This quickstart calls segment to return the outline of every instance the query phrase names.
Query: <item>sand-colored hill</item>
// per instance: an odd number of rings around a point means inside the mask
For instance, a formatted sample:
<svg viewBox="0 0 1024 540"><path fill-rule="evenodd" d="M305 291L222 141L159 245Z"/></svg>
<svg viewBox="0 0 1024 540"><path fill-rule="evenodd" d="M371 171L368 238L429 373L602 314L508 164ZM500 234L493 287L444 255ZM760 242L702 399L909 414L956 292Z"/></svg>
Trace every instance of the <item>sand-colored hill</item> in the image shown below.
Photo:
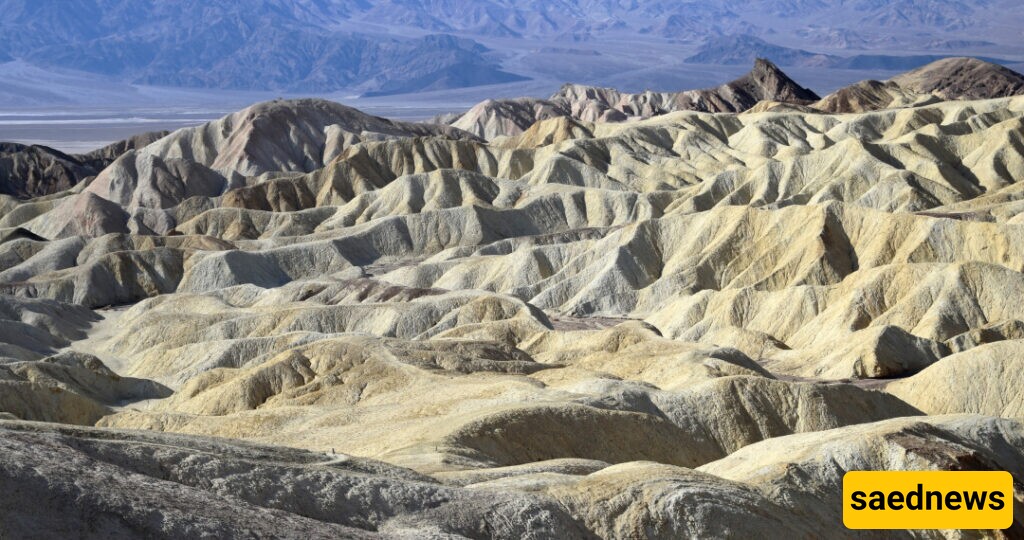
<svg viewBox="0 0 1024 540"><path fill-rule="evenodd" d="M32 516L43 516L61 533L92 523L97 535L514 538L845 537L838 499L843 472L871 468L1007 470L1022 479L1024 438L1017 363L1024 340L1024 234L1019 181L1024 175L1024 96L975 101L953 100L861 113L826 114L798 104L764 104L744 112L636 111L629 123L563 113L489 142L455 128L390 122L322 101L272 102L128 151L91 181L43 198L0 203L0 487L24 486L0 492L1 536L23 536ZM949 532L910 531L905 538L961 538ZM623 98L595 92L586 99L621 105Z"/></svg>
<svg viewBox="0 0 1024 540"><path fill-rule="evenodd" d="M654 538L759 536L773 539L797 536L864 537L841 526L841 477L847 470L882 469L942 470L967 465L973 470L1005 470L1019 476L1024 470L1022 425L1008 420L975 416L950 416L931 419L899 419L773 439L742 449L728 457L694 469L644 461L611 465L597 461L561 460L495 469L487 476L436 478L376 461L328 452L313 452L191 436L64 427L20 422L0 422L0 476L20 489L0 492L0 508L7 518L0 525L0 534L31 537L42 519L53 532L75 534L85 529L98 535L141 536L207 535L294 538L462 537L515 538ZM958 531L888 531L886 538L962 538ZM1022 527L1018 521L1008 530L995 532L994 537L1014 538ZM1023 502L1018 494L1012 503L1018 512Z"/></svg>

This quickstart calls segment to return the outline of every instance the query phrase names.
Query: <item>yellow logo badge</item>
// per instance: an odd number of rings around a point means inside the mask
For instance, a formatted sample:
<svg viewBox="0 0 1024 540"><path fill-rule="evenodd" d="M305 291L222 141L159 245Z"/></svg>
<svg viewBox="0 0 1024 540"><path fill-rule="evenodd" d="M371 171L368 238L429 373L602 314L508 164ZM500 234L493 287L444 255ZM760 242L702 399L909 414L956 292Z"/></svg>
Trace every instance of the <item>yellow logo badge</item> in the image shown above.
<svg viewBox="0 0 1024 540"><path fill-rule="evenodd" d="M852 471L845 474L843 481L843 518L845 526L850 529L1005 529L1013 524L1013 478L1009 472L995 471Z"/></svg>

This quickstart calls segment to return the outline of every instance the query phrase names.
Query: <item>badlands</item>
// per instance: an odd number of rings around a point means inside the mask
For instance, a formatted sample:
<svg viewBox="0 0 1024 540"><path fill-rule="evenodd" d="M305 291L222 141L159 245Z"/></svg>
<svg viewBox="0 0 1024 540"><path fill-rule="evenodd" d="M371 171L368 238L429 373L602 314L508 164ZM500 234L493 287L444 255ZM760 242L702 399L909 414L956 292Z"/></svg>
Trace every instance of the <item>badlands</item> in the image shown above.
<svg viewBox="0 0 1024 540"><path fill-rule="evenodd" d="M715 89L662 95L568 86L550 99L492 100L436 125L390 121L321 99L261 103L208 124L122 143L95 174L78 179L85 158L10 145L0 215L0 538L1023 538L1024 532L1024 104L1024 76L980 61L953 58L888 81L865 81L821 99L763 60L746 77ZM851 531L842 527L841 482L846 470L1007 470L1015 476L1015 523L1002 531ZM47 175L57 160L75 165L73 172Z"/></svg>

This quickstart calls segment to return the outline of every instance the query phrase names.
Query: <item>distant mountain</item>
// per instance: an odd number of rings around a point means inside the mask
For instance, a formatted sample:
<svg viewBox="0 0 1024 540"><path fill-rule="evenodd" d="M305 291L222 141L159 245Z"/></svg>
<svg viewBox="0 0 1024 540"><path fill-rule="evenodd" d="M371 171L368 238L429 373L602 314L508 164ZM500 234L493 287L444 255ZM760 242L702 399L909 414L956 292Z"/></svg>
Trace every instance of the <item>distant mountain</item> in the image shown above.
<svg viewBox="0 0 1024 540"><path fill-rule="evenodd" d="M943 50L951 50L969 48L985 48L997 45L991 41L966 39L956 40L941 39L929 42L925 46L930 49Z"/></svg>
<svg viewBox="0 0 1024 540"><path fill-rule="evenodd" d="M757 57L771 58L780 65L855 70L905 70L947 55L977 54L982 45L993 56L1017 54L1024 14L1016 0L895 0L715 0L633 0L175 0L0 0L0 63L16 58L35 68L54 71L74 69L118 81L163 86L272 91L281 93L340 92L372 96L505 83L532 78L556 84L569 77L592 84L625 86L632 80L642 87L673 87L694 77L689 64L724 66L748 65ZM542 49L570 49L577 42L606 56L609 61L581 62L577 56L536 52Z"/></svg>
<svg viewBox="0 0 1024 540"><path fill-rule="evenodd" d="M850 49L859 50L868 49L877 44L879 40L856 30L843 29L814 25L807 28L801 28L794 33L809 46L817 46L835 49Z"/></svg>
<svg viewBox="0 0 1024 540"><path fill-rule="evenodd" d="M640 29L644 33L649 33L676 40L688 41L699 40L705 36L715 36L739 30L740 20L735 13L727 9L716 10L712 9L696 9L681 13L672 13L664 16L651 18L659 22L649 27ZM745 24L742 29L746 29Z"/></svg>
<svg viewBox="0 0 1024 540"><path fill-rule="evenodd" d="M570 32L580 35L597 35L605 31L646 30L671 38L684 39L742 32L755 26L765 27L765 20L783 18L794 23L794 27L806 27L811 22L845 30L888 29L935 35L975 30L994 22L991 14L1017 6L1015 0L984 0L973 2L958 0L758 0L751 1L725 0L712 1L672 0L623 1L619 0L429 0L322 1L313 3L327 4L346 13L353 20L411 26L435 32L454 32L490 35L552 36ZM679 34L672 31L685 31L691 35Z"/></svg>
<svg viewBox="0 0 1024 540"><path fill-rule="evenodd" d="M948 55L915 55L903 56L881 55L856 55L851 57L838 59L830 65L835 68L861 70L890 70L890 71L915 69L944 59L955 58ZM1008 61L994 58L982 58L981 60L990 63L1005 63Z"/></svg>
<svg viewBox="0 0 1024 540"><path fill-rule="evenodd" d="M138 83L169 86L267 90L328 91L346 88L378 93L402 92L514 81L524 78L501 70L487 55L489 50L475 41L444 35L430 35L405 39L336 30L331 25L361 5L319 0L258 0L243 2L228 0L187 0L171 3L148 0L43 0L28 2L8 0L0 2L0 8L7 13L0 24L0 48L34 64L74 69L108 75Z"/></svg>
<svg viewBox="0 0 1024 540"><path fill-rule="evenodd" d="M977 11L982 11L996 3L990 0L969 1L953 0L860 0L852 2L854 6L867 14L861 19L861 23L882 27L920 27L940 29L948 31L962 30L971 27L974 21L974 16Z"/></svg>
<svg viewBox="0 0 1024 540"><path fill-rule="evenodd" d="M707 40L697 53L686 58L685 62L704 64L739 65L748 64L758 58L770 58L779 65L798 66L827 66L836 61L837 57L829 55L813 53L808 51L775 45L755 36L742 34L738 35L721 36Z"/></svg>
<svg viewBox="0 0 1024 540"><path fill-rule="evenodd" d="M951 56L947 55L901 55L863 54L848 56L815 53L805 50L775 45L755 36L742 34L715 37L707 40L695 54L685 59L686 62L701 64L730 65L740 65L747 64L757 58L770 58L779 65L858 70L880 70L893 71L914 69ZM993 63L1007 63L1010 61L994 58L983 58L982 60Z"/></svg>
<svg viewBox="0 0 1024 540"><path fill-rule="evenodd" d="M837 58L829 65L845 69L858 69L902 70L913 69L947 57L943 55L921 55L903 56L881 55L858 55L848 58Z"/></svg>

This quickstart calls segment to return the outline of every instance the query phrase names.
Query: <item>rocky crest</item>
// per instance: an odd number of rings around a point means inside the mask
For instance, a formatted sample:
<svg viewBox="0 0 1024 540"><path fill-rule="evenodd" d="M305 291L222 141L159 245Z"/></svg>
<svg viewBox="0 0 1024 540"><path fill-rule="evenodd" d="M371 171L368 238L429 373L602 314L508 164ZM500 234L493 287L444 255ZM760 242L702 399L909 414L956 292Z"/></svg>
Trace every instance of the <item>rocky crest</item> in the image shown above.
<svg viewBox="0 0 1024 540"><path fill-rule="evenodd" d="M486 100L450 123L454 126L488 139L521 133L538 121L565 115L583 122L621 122L652 117L678 111L729 112L743 112L761 101L770 101L806 104L818 100L819 96L799 85L768 60L757 59L752 70L745 76L715 88L672 93L646 92L635 94L622 93L614 89L567 84L547 100L523 98L512 100Z"/></svg>
<svg viewBox="0 0 1024 540"><path fill-rule="evenodd" d="M827 112L837 113L864 112L889 108L911 107L947 100L970 100L1000 98L1024 94L1024 76L1005 67L973 58L948 58L931 63L883 82L868 80L841 89L822 99L814 107Z"/></svg>

